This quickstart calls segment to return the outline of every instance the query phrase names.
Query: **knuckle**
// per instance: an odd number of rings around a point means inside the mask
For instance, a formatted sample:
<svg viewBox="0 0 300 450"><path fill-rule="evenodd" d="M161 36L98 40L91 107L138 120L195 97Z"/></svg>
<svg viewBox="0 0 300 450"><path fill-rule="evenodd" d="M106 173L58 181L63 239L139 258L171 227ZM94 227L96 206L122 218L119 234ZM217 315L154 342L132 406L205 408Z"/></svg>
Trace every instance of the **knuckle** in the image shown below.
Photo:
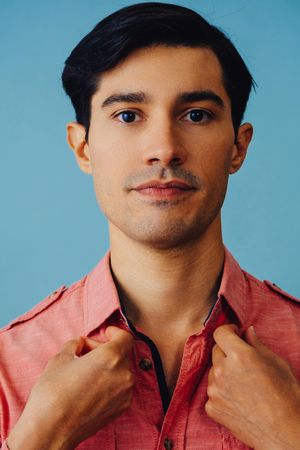
<svg viewBox="0 0 300 450"><path fill-rule="evenodd" d="M120 354L119 354L113 349L112 349L107 353L106 364L107 368L111 370L115 369L120 364L121 358Z"/></svg>
<svg viewBox="0 0 300 450"><path fill-rule="evenodd" d="M205 404L204 408L206 413L209 417L212 417L213 416L213 412L214 410L212 401L209 399Z"/></svg>
<svg viewBox="0 0 300 450"><path fill-rule="evenodd" d="M135 383L135 379L133 373L131 371L127 370L124 376L124 383L129 387L127 388L131 388L133 387Z"/></svg>
<svg viewBox="0 0 300 450"><path fill-rule="evenodd" d="M212 398L217 396L217 390L215 385L213 384L212 384L208 386L207 390L207 394L209 398Z"/></svg>
<svg viewBox="0 0 300 450"><path fill-rule="evenodd" d="M230 356L232 360L235 364L239 364L242 363L245 358L245 354L238 349L234 349L233 351L232 349Z"/></svg>
<svg viewBox="0 0 300 450"><path fill-rule="evenodd" d="M223 366L219 365L214 368L214 372L213 373L214 379L218 381L223 379L224 378L226 374L224 369Z"/></svg>
<svg viewBox="0 0 300 450"><path fill-rule="evenodd" d="M231 354L232 361L236 364L244 366L250 362L252 359L252 361L256 359L256 350L250 347L249 348L237 349L233 350Z"/></svg>
<svg viewBox="0 0 300 450"><path fill-rule="evenodd" d="M216 352L219 347L218 344L214 343L216 344L213 345L212 352Z"/></svg>

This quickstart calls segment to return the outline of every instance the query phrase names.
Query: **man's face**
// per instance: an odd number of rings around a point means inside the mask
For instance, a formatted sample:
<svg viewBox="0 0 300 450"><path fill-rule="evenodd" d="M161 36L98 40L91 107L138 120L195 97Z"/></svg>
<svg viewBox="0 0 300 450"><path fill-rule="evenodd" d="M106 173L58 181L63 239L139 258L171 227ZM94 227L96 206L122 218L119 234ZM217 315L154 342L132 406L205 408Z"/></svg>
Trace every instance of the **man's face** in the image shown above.
<svg viewBox="0 0 300 450"><path fill-rule="evenodd" d="M96 196L100 206L109 221L111 233L119 232L136 241L157 248L171 248L201 237L213 222L219 219L220 209L225 196L229 174L238 170L245 156L247 145L237 146L232 123L230 100L223 85L221 67L214 53L209 49L159 46L135 51L124 62L102 75L98 90L91 100L91 119L88 143L83 145L85 164L81 163L82 157L76 156L83 170L93 174Z"/></svg>

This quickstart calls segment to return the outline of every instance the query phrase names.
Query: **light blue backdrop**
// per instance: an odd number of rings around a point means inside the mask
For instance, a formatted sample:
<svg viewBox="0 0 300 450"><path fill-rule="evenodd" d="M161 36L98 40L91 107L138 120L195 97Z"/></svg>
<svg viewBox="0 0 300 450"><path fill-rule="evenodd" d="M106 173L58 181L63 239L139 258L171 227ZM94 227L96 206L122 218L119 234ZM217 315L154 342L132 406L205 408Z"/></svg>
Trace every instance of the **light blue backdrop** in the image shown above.
<svg viewBox="0 0 300 450"><path fill-rule="evenodd" d="M57 287L77 280L92 268L108 247L107 227L95 201L91 179L80 172L65 142L65 123L74 117L72 109L61 88L60 75L64 61L75 44L105 15L132 2L117 0L104 1L96 0L1 0L0 9L1 98L0 105L1 145L1 221L0 225L1 263L1 309L0 326L27 310ZM295 295L300 296L299 269L300 243L299 235L300 209L299 203L300 181L299 110L300 100L299 85L300 3L296 0L283 1L267 0L225 0L187 1L177 3L194 8L215 24L226 30L244 57L258 84L257 94L252 94L246 118L254 124L255 135L246 164L239 173L232 177L223 215L225 242L242 266L259 278L272 280Z"/></svg>

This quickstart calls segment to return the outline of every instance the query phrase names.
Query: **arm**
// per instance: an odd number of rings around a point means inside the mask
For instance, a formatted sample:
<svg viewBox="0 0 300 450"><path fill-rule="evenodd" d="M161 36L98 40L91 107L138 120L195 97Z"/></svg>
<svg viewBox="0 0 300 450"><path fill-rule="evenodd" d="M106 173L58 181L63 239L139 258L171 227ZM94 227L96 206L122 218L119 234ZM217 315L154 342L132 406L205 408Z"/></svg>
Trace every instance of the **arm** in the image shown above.
<svg viewBox="0 0 300 450"><path fill-rule="evenodd" d="M228 428L238 439L256 450L300 450L300 384L288 363L274 353L260 342L251 326L246 332L244 340L239 337L237 327L233 325L223 325L215 331L214 336L216 343L213 349L212 361L213 365L209 373L208 394L209 398L205 406L206 412L212 419Z"/></svg>
<svg viewBox="0 0 300 450"><path fill-rule="evenodd" d="M7 442L10 450L70 450L75 448L81 441L85 440L122 413L130 405L133 385L133 379L129 366L128 353L132 346L132 338L129 333L114 327L109 327L105 332L110 341L101 344L94 340L81 338L67 343L60 352L51 359L41 377L33 388L27 403L19 420L9 435Z"/></svg>

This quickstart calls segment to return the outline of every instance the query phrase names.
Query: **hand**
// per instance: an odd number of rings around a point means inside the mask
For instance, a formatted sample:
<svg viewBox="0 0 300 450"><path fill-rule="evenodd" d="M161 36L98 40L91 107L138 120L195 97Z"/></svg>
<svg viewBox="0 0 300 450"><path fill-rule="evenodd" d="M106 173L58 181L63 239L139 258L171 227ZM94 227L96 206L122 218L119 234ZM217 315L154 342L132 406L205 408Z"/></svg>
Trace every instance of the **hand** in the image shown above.
<svg viewBox="0 0 300 450"><path fill-rule="evenodd" d="M127 332L115 327L108 327L106 331L108 342L103 343L87 338L83 338L67 342L59 353L52 358L47 365L45 370L33 388L24 410L18 422L10 434L8 440L8 444L11 450L25 449L29 450L48 450L73 449L82 441L94 434L100 429L118 416L130 406L133 386L133 377L129 367L128 353L132 347L133 337Z"/></svg>
<svg viewBox="0 0 300 450"><path fill-rule="evenodd" d="M300 385L288 363L262 344L251 327L245 332L245 341L240 338L237 327L233 325L222 325L215 331L214 336L216 344L213 349L212 358L212 367L209 373L207 394L209 398L205 406L206 413L214 420L228 428L235 436L247 445L257 450L300 450Z"/></svg>

